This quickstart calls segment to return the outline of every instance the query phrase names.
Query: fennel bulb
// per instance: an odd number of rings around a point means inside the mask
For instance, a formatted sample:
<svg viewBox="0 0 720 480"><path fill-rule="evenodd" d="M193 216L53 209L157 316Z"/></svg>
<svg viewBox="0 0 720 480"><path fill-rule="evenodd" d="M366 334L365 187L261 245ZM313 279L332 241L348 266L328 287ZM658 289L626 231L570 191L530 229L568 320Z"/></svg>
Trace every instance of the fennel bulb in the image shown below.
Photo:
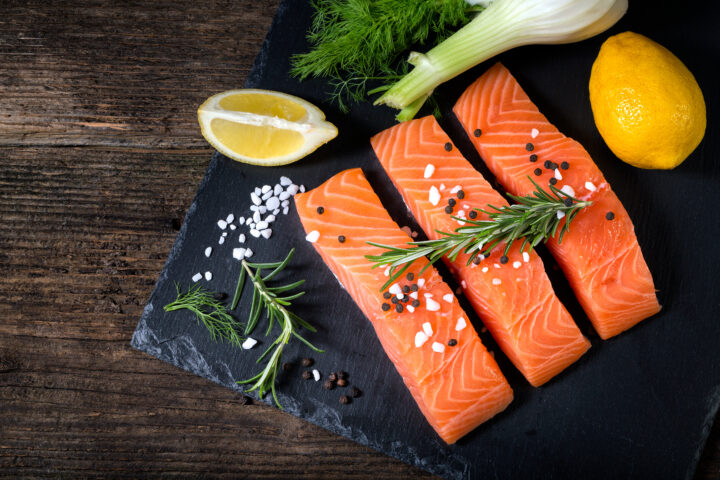
<svg viewBox="0 0 720 480"><path fill-rule="evenodd" d="M531 44L557 44L577 42L601 33L616 23L627 12L628 0L497 0L490 2L474 1L469 3L484 3L487 7L465 26L426 53L411 52L407 61L415 67L384 93L375 103L387 105L401 110L397 117L401 121L409 120L415 115L427 98L437 86L495 55L516 47Z"/></svg>

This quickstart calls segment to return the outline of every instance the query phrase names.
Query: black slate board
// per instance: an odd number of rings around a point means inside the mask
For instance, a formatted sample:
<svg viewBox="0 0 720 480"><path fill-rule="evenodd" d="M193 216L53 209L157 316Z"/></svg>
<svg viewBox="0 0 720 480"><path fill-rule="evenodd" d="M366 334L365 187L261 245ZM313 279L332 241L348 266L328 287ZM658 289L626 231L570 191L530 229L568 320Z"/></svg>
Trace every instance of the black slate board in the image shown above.
<svg viewBox="0 0 720 480"><path fill-rule="evenodd" d="M486 335L481 335L486 345L494 351L517 396L509 409L450 447L443 444L427 424L379 344L370 325L306 241L294 210L276 221L271 241L251 239L248 243L257 252L253 260L274 260L293 245L298 251L288 275L308 278L308 295L297 304L299 314L320 328L311 339L328 353L314 356L321 373L343 368L366 394L347 407L338 404L339 391L324 391L318 382L299 380L299 370L282 376L278 395L287 412L446 478L583 478L674 479L691 477L720 400L720 324L715 313L720 305L719 254L715 239L720 238L720 138L714 123L719 98L714 71L720 50L712 19L720 18L718 2L694 2L690 8L679 8L668 2L633 3L627 16L609 32L576 45L523 47L499 57L553 123L587 147L633 218L641 246L654 277L663 312L626 333L603 343L594 333L562 275L548 268L556 290L594 346L577 364L542 388L531 388ZM345 116L326 103L322 82L299 83L287 77L289 55L305 48L303 34L311 18L307 1L283 1L246 85L292 93L320 105L340 130L340 136L305 160L282 169L264 169L238 164L217 154L213 158L131 341L133 346L167 362L239 391L234 381L250 376L262 347L246 352L210 341L206 331L187 313L163 314L162 306L174 299L174 280L188 285L194 272L212 270L214 280L202 283L216 290L231 291L239 271L239 263L230 257L239 230L218 246L220 231L214 223L228 214L246 215L251 187L276 183L281 174L312 189L337 171L361 165L398 224L415 226L374 157L367 138L394 123L391 110L361 105ZM708 129L703 143L682 166L671 172L637 170L620 162L607 150L593 123L586 90L590 67L604 38L627 29L642 33L668 47L686 63L703 88L709 112ZM491 64L491 60L442 87L438 93L445 115L442 123L467 157L491 178L448 110L465 87ZM290 345L285 358L293 361L308 354L308 349ZM469 308L465 308L479 331L481 323ZM215 247L211 259L202 255L205 246ZM555 262L541 250L547 266Z"/></svg>

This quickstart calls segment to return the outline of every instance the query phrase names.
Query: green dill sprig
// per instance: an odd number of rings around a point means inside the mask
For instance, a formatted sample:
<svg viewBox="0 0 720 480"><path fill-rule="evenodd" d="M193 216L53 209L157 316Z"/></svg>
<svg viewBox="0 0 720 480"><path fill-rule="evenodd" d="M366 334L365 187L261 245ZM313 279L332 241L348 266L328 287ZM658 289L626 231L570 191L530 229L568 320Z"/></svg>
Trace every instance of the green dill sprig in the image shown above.
<svg viewBox="0 0 720 480"><path fill-rule="evenodd" d="M414 45L424 45L432 35L437 43L452 33L454 29L467 23L483 7L469 4L463 0L315 0L312 3L314 11L313 21L307 33L310 51L292 56L291 74L302 80L313 77L327 78L334 89L333 98L343 110L347 110L346 99L357 101L367 98L369 83L383 82L387 84L396 82L408 71L406 62L400 60L400 55Z"/></svg>
<svg viewBox="0 0 720 480"><path fill-rule="evenodd" d="M244 324L232 317L227 311L225 305L214 297L214 293L207 290L198 285L189 288L187 292L183 293L179 284L175 283L177 294L176 300L164 306L164 311L169 312L184 309L192 311L198 320L208 329L213 340L219 338L227 341L234 346L240 346L245 339L238 333L244 329Z"/></svg>
<svg viewBox="0 0 720 480"><path fill-rule="evenodd" d="M389 278L381 290L385 290L417 260L426 257L430 260L423 268L420 273L424 272L428 267L444 256L453 261L462 252L470 255L467 262L468 266L477 256L486 257L500 243L505 242L504 254L507 255L513 242L522 238L521 252L527 247L531 250L539 243L557 235L559 229L558 242L562 242L563 237L569 229L571 222L580 210L592 204L592 202L579 200L552 185L549 193L531 179L536 189L531 195L523 196L508 195L517 203L509 206L497 207L488 204L488 209L474 209L489 216L490 220L473 220L468 218L452 217L469 225L458 227L453 234L437 230L443 237L436 240L409 242L410 247L404 248L390 246L372 242L366 243L388 250L379 255L366 255L366 258L376 265L372 267L390 266Z"/></svg>
<svg viewBox="0 0 720 480"><path fill-rule="evenodd" d="M245 334L249 335L256 327L263 311L264 311L269 322L264 336L270 335L275 322L279 325L281 333L258 359L258 364L269 354L265 367L257 375L236 383L241 384L253 383L252 387L248 391L257 390L261 398L270 390L277 407L282 409L276 395L275 382L281 363L282 352L293 336L317 352L323 352L298 333L299 328L304 328L312 332L317 332L314 327L289 310L292 301L304 295L304 291L288 294L288 292L301 286L306 280L300 280L286 285L269 287L267 283L287 266L294 253L292 248L285 259L279 262L265 263L251 263L243 260L234 297L230 307L234 309L238 303L247 278L253 286L253 297L248 322L245 328ZM269 269L269 273L262 272Z"/></svg>

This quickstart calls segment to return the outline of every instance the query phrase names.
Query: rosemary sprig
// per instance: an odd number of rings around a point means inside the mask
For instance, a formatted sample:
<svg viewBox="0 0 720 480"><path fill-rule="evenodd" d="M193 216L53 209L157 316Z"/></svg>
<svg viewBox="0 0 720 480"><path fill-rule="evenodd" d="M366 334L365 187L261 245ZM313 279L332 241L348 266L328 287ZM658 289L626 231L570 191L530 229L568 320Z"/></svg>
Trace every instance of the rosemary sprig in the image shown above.
<svg viewBox="0 0 720 480"><path fill-rule="evenodd" d="M452 233L436 231L444 236L436 240L409 242L410 247L402 248L367 241L368 244L388 250L379 255L366 255L366 258L376 265L372 267L390 266L389 278L381 290L385 289L399 278L416 260L426 257L430 260L423 268L420 273L424 272L428 267L444 256L454 261L461 252L470 255L467 262L468 266L478 255L482 260L500 243L505 242L504 254L507 254L513 242L522 238L521 252L527 247L531 250L539 243L557 235L559 230L558 242L562 242L563 236L569 229L570 223L580 210L592 204L588 201L581 201L550 184L550 192L546 191L530 178L536 189L531 195L523 196L508 195L517 203L509 206L497 207L488 204L488 210L480 209L474 210L488 215L490 220L474 220L467 218L452 217L469 225L459 227Z"/></svg>
<svg viewBox="0 0 720 480"><path fill-rule="evenodd" d="M235 346L241 346L244 339L238 332L242 331L244 325L229 314L222 302L214 298L214 294L198 285L189 288L187 292L183 293L179 284L175 283L177 294L176 300L164 306L164 311L169 312L184 309L192 311L198 320L208 329L213 340L220 338Z"/></svg>
<svg viewBox="0 0 720 480"><path fill-rule="evenodd" d="M236 383L241 384L254 383L248 391L258 390L260 397L264 396L267 391L271 391L276 405L282 409L276 395L275 382L281 363L281 357L284 348L293 336L317 352L323 353L297 332L301 327L313 332L317 331L314 327L295 314L288 310L292 301L303 295L304 291L291 294L285 293L301 286L306 280L300 280L286 285L271 287L266 283L274 277L286 267L295 252L292 248L285 259L279 262L265 263L251 263L243 260L235 294L231 307L235 308L239 301L247 277L253 286L253 296L249 319L245 329L245 334L249 335L255 328L264 309L269 321L265 334L269 335L276 321L282 332L258 359L258 364L269 354L265 367L257 375ZM263 270L269 270L269 273L263 274Z"/></svg>

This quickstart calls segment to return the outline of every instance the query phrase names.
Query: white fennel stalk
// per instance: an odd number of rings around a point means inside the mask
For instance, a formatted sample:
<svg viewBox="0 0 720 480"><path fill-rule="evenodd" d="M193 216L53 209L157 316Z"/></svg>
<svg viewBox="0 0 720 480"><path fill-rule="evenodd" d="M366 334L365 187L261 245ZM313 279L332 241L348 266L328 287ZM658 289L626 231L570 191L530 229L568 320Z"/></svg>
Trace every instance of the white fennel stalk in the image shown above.
<svg viewBox="0 0 720 480"><path fill-rule="evenodd" d="M628 0L496 0L491 2L474 0L469 2L488 6L469 23L425 54L412 51L407 61L415 67L390 88L375 102L403 110L398 116L399 120L409 120L419 109L424 101L437 86L495 55L516 47L531 44L557 44L577 42L601 33L616 23L627 12Z"/></svg>

